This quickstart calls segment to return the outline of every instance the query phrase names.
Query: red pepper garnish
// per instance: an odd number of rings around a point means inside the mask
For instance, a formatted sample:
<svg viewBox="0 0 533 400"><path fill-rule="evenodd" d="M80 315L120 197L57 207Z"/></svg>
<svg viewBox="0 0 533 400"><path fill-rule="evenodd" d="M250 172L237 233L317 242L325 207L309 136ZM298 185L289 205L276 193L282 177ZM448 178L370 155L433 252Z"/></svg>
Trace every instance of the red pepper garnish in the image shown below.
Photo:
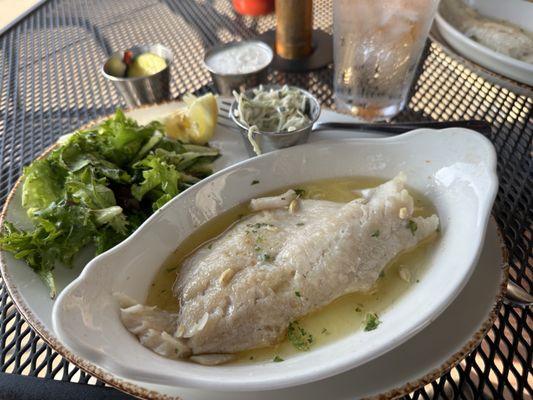
<svg viewBox="0 0 533 400"><path fill-rule="evenodd" d="M132 63L133 59L133 52L130 50L128 50L124 52L123 60L126 65L130 65Z"/></svg>

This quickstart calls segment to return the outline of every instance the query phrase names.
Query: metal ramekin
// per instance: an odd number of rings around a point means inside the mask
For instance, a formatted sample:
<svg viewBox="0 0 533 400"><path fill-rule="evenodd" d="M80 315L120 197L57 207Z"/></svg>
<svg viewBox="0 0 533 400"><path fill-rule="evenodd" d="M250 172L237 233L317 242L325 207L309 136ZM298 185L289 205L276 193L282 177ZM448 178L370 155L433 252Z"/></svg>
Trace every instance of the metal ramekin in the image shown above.
<svg viewBox="0 0 533 400"><path fill-rule="evenodd" d="M321 109L319 102L312 94L307 91L300 88L291 86L291 88L297 89L305 95L308 100L309 107L309 111L308 115L310 119L309 125L294 131L288 132L269 132L261 131L253 133L253 138L263 153L265 153L307 142L310 133L314 124L318 119L320 115ZM237 102L235 99L231 105L229 113L230 117L237 126L242 135L246 145L247 150L250 156L256 155L252 145L248 139L248 126L242 123L235 115L235 111L237 107ZM283 86L277 85L263 85L264 90L279 89ZM250 95L255 87L244 92L245 95Z"/></svg>
<svg viewBox="0 0 533 400"><path fill-rule="evenodd" d="M240 91L246 90L248 88L257 86L261 83L266 81L268 67L271 63L274 55L272 49L264 42L256 40L251 40L245 41L231 43L213 47L207 51L204 57L204 67L209 71L216 86L220 94L224 96L231 96L233 91L233 90ZM209 57L218 52L234 47L238 47L248 43L253 43L268 51L271 56L270 60L264 67L252 72L240 74L225 74L217 73L215 70L208 66L206 62Z"/></svg>
<svg viewBox="0 0 533 400"><path fill-rule="evenodd" d="M113 82L118 91L124 98L128 107L133 107L145 104L156 103L170 99L170 65L173 60L172 52L166 47L160 44L153 44L151 45L141 45L133 47L127 50L132 51L134 57L147 52L155 54L165 59L167 66L162 70L152 75L144 77L118 77L108 74L105 69L105 66L110 57L102 64L101 72L105 78ZM115 56L122 57L124 52L119 51L114 53L111 57Z"/></svg>

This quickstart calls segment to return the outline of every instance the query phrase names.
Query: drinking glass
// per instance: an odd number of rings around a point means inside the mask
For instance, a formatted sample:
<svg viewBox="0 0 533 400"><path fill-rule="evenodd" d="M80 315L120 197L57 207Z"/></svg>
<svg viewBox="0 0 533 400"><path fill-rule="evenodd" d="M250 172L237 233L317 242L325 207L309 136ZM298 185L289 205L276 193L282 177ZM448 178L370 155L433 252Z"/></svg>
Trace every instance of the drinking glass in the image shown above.
<svg viewBox="0 0 533 400"><path fill-rule="evenodd" d="M440 0L334 0L334 80L335 100L338 110L351 112L355 116L367 121L386 120L397 114L405 105L410 87L434 17Z"/></svg>

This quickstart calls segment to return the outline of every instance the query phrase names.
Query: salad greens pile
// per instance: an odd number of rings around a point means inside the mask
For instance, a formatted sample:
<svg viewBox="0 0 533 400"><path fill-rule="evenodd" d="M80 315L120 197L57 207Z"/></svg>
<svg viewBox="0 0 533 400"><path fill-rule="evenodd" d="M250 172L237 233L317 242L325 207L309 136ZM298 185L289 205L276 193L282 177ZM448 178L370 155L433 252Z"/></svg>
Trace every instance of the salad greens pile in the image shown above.
<svg viewBox="0 0 533 400"><path fill-rule="evenodd" d="M185 144L168 138L164 135L164 127L160 122L154 121L144 126L125 116L121 110L117 110L114 116L94 128L75 132L59 146L43 158L38 159L24 169L24 180L22 192L22 204L34 226L34 230L23 230L6 221L0 236L0 248L12 252L16 258L22 259L38 274L48 287L52 298L56 293L53 271L57 262L71 267L75 255L84 247L93 243L98 254L122 241L156 210L182 191L211 173L211 164L219 155L218 150L205 146Z"/></svg>

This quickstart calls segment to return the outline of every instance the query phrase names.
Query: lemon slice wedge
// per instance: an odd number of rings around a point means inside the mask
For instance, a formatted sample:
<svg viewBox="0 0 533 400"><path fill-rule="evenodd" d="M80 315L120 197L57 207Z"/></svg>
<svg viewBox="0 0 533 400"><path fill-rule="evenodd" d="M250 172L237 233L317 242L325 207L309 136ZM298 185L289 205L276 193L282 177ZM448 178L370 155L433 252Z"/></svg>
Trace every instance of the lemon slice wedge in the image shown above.
<svg viewBox="0 0 533 400"><path fill-rule="evenodd" d="M199 97L188 95L184 96L184 102L186 106L179 109L168 116L164 121L165 128L167 136L184 142L202 145L206 143L213 137L216 128L218 113L218 107L216 97L211 93Z"/></svg>

